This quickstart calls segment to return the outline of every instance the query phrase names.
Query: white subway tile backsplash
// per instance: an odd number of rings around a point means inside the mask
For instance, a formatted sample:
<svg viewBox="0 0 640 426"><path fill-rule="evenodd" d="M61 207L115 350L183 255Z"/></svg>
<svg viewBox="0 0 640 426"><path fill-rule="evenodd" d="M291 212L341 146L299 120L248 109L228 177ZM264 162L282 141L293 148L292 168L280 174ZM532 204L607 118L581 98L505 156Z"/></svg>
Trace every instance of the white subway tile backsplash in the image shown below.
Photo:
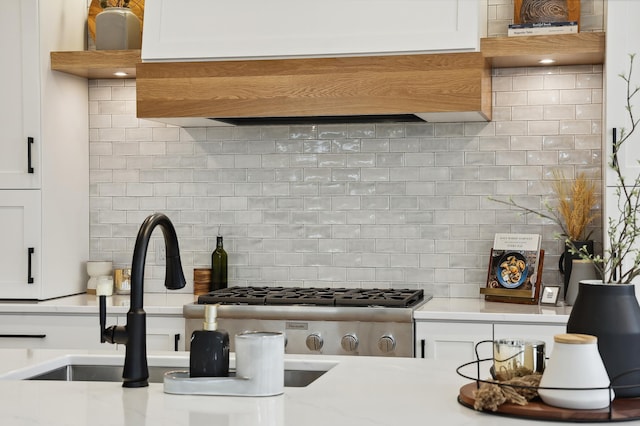
<svg viewBox="0 0 640 426"><path fill-rule="evenodd" d="M185 272L208 266L219 227L229 254L231 284L372 287L418 287L439 296L478 297L486 276L486 261L494 232L542 232L548 257L545 266L546 283L560 283L556 264L562 246L553 240L554 226L490 200L489 195L504 199L511 196L532 208L540 209L549 195L548 183L559 166L568 177L584 169L601 177L602 66L573 67L495 69L493 78L494 106L492 123L408 123L180 128L135 118L135 81L95 80L90 81L90 244L92 256L114 260L117 267L128 265L139 223L150 213L163 210L172 219L179 235ZM148 257L148 290L163 292L164 269L151 253ZM512 0L489 0L496 17L508 21L513 9Z"/></svg>
<svg viewBox="0 0 640 426"><path fill-rule="evenodd" d="M577 105L584 104L588 104L592 103L592 97L593 91L589 89L574 89L572 90L561 90L560 95L559 102L562 104L573 104Z"/></svg>

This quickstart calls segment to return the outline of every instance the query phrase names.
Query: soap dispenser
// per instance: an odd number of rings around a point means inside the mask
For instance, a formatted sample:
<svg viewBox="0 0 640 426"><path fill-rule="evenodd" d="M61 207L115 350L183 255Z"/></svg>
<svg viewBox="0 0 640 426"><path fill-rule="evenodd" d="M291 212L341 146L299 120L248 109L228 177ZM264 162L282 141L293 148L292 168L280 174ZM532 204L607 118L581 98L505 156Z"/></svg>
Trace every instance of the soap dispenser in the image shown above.
<svg viewBox="0 0 640 426"><path fill-rule="evenodd" d="M229 336L226 331L217 329L217 305L205 305L205 319L203 325L203 330L198 330L194 331L191 337L190 348L190 377L227 377L229 374Z"/></svg>

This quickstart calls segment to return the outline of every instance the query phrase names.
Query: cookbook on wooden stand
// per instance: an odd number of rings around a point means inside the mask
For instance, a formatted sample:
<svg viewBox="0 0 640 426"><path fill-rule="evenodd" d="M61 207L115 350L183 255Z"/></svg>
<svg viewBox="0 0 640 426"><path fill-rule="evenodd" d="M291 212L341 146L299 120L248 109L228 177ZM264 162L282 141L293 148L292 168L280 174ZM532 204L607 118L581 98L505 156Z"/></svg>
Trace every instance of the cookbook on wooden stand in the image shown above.
<svg viewBox="0 0 640 426"><path fill-rule="evenodd" d="M544 252L540 247L541 243L541 235L534 234L499 233L495 235L490 255L486 287L480 289L480 293L485 295L485 300L490 301L530 304L538 304L540 294Z"/></svg>

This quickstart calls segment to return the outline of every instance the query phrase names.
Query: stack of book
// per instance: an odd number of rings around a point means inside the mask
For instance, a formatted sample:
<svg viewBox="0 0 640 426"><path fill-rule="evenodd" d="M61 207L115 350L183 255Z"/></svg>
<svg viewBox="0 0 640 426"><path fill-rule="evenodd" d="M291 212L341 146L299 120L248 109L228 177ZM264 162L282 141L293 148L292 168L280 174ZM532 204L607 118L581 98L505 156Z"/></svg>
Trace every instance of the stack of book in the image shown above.
<svg viewBox="0 0 640 426"><path fill-rule="evenodd" d="M508 36L521 36L544 35L571 34L578 33L578 21L560 21L558 22L523 23L521 24L510 24L508 28Z"/></svg>

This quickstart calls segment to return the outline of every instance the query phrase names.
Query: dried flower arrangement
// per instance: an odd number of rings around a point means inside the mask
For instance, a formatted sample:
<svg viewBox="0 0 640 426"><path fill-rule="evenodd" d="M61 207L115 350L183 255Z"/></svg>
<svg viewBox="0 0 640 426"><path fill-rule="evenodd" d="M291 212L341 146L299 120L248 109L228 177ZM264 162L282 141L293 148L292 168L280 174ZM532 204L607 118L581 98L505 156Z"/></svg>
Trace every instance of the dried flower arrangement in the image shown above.
<svg viewBox="0 0 640 426"><path fill-rule="evenodd" d="M593 210L598 200L596 193L596 186L594 180L587 177L585 173L579 173L575 179L566 179L562 172L555 170L554 175L555 179L551 185L557 199L557 207L545 200L543 212L519 204L511 198L505 201L489 197L491 200L520 209L526 214L533 214L539 217L547 219L557 224L562 232L557 235L560 239L574 241L585 241L589 239L591 234L588 228L599 215Z"/></svg>
<svg viewBox="0 0 640 426"><path fill-rule="evenodd" d="M553 172L555 179L552 186L558 200L557 210L559 218L561 219L560 223L564 223L564 232L567 238L573 241L585 241L589 239L591 234L588 228L599 215L594 210L598 200L596 194L596 186L594 180L587 178L585 173L579 173L574 180L567 180L561 172L557 170Z"/></svg>

